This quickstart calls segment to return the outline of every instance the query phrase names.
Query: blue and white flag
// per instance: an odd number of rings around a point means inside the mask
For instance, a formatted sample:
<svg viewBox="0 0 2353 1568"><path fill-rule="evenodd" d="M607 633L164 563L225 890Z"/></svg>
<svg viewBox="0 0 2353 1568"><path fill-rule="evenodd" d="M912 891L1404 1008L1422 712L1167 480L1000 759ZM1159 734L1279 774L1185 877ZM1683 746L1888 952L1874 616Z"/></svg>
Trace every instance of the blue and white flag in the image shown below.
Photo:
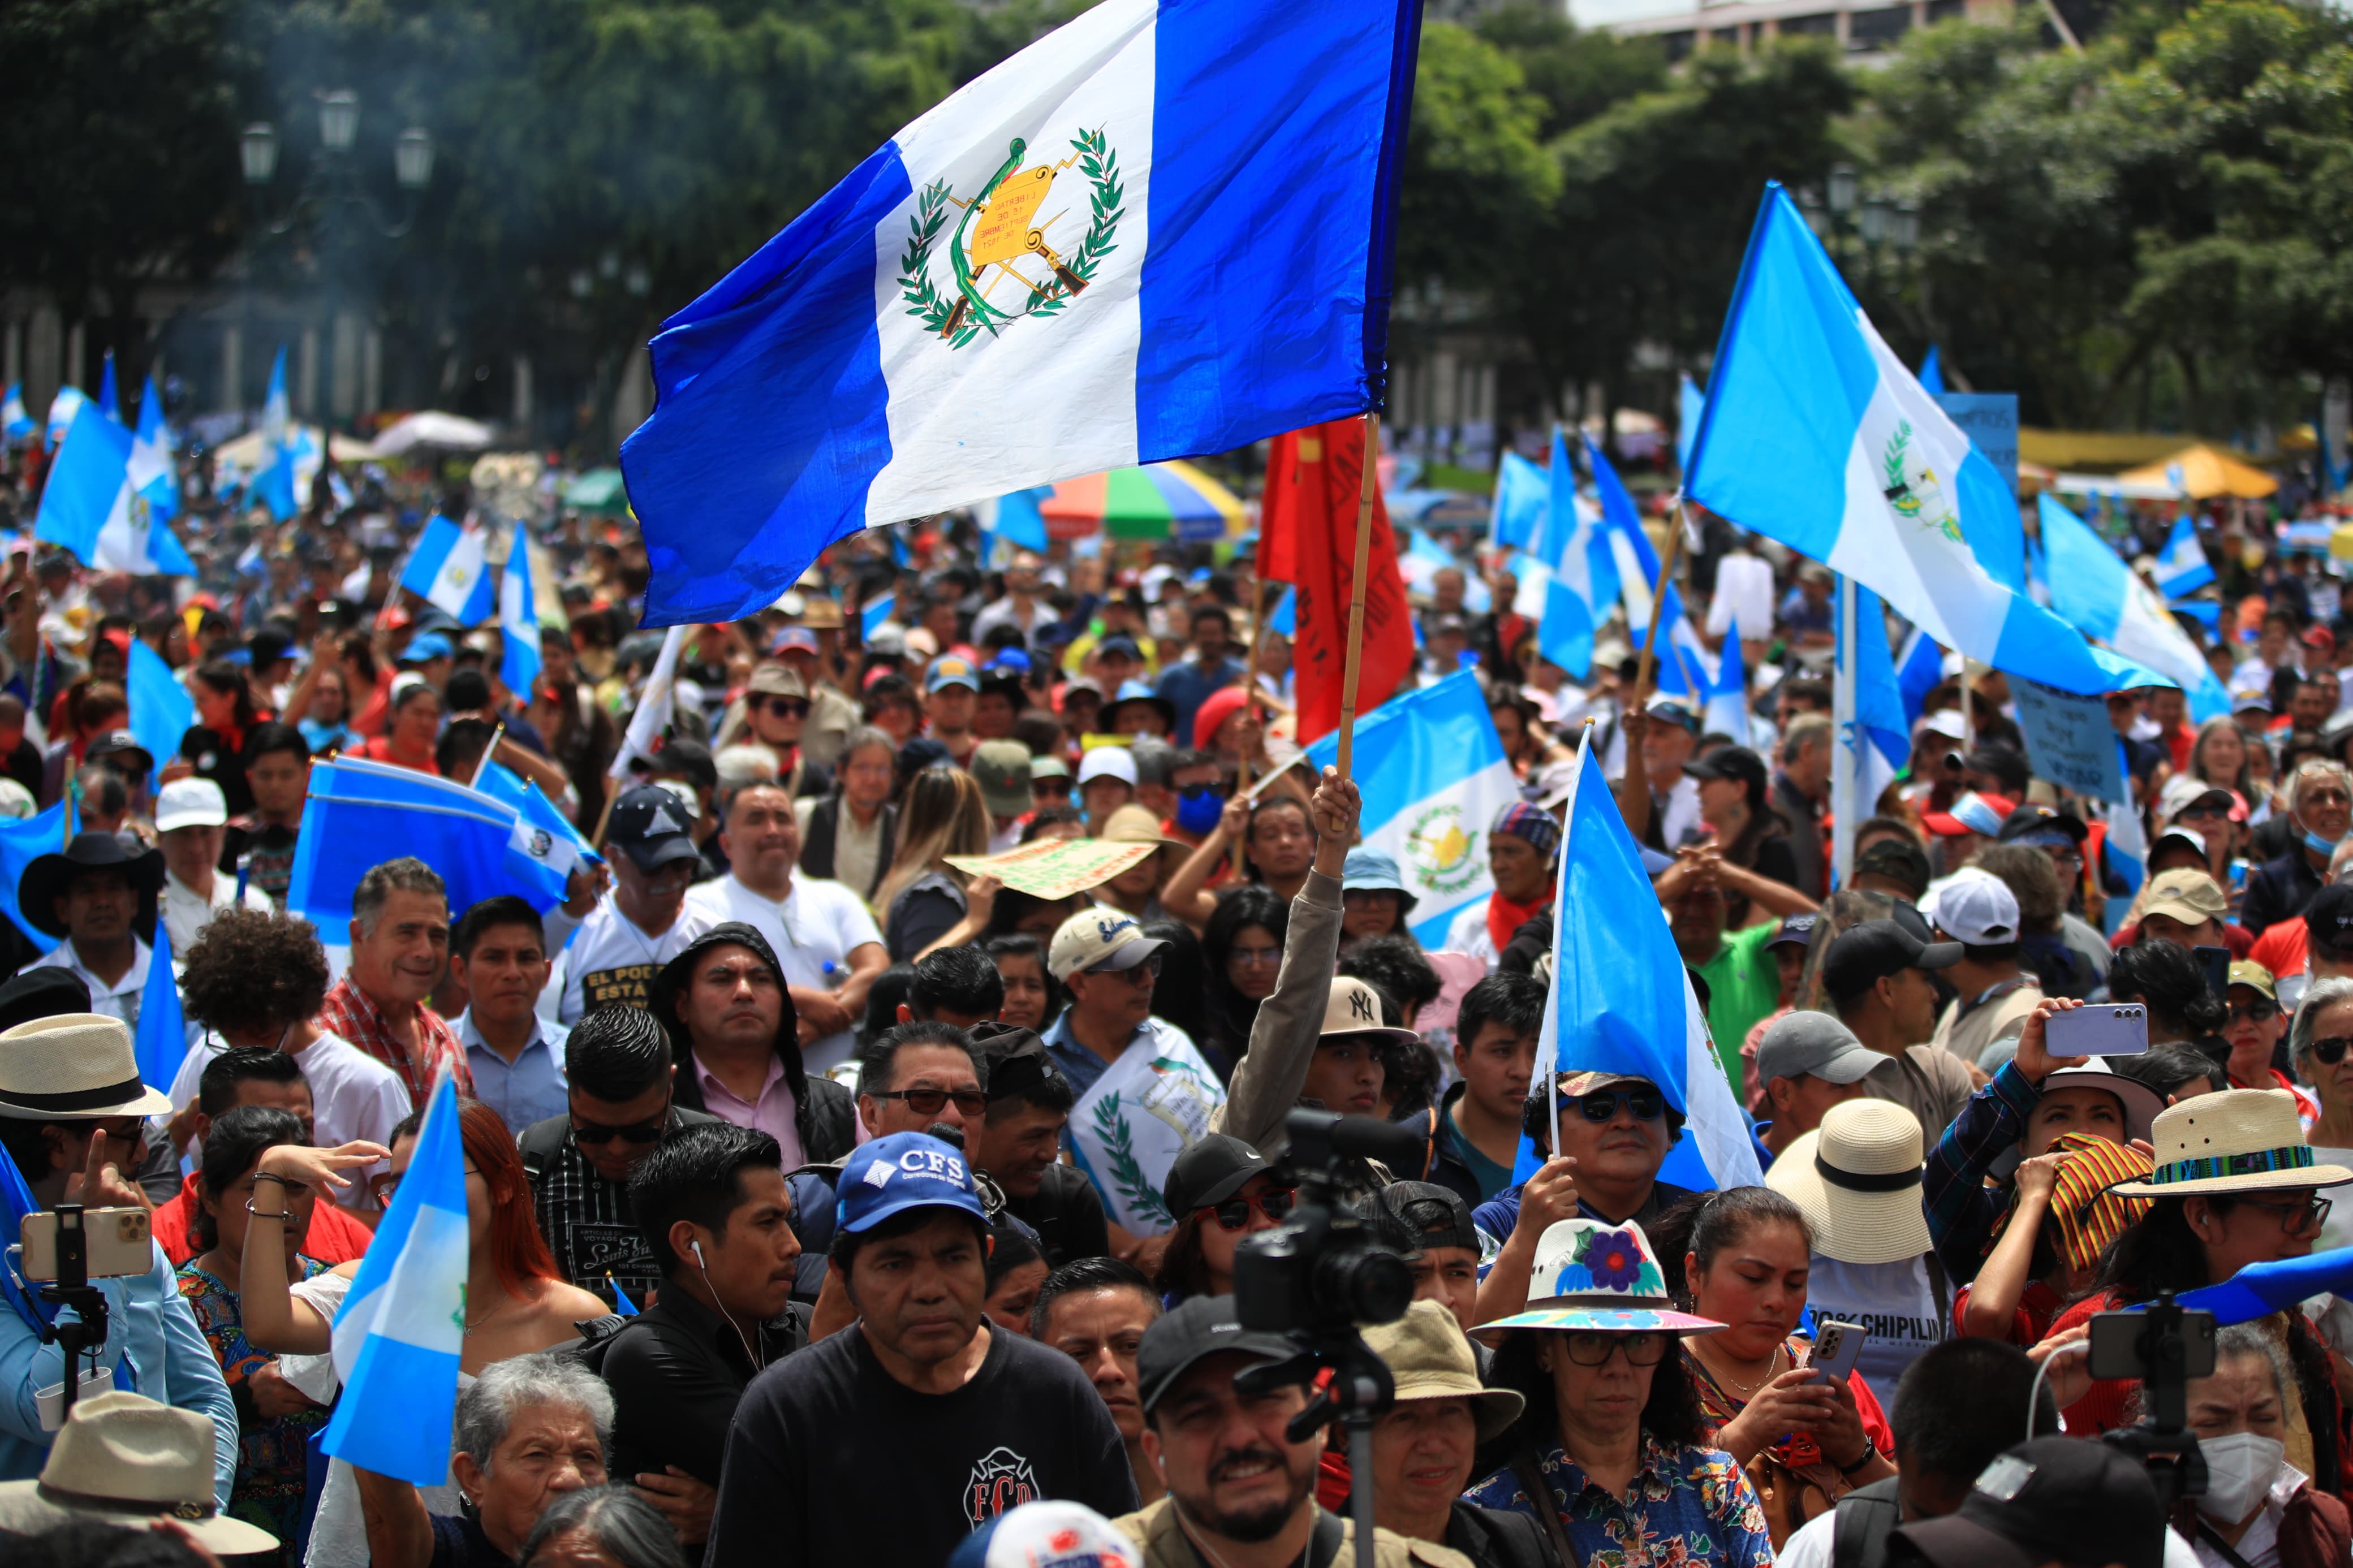
<svg viewBox="0 0 2353 1568"><path fill-rule="evenodd" d="M1296 637L1296 585L1286 585L1285 591L1269 615L1268 628L1287 637Z"/></svg>
<svg viewBox="0 0 2353 1568"><path fill-rule="evenodd" d="M21 383L11 383L0 397L0 437L11 443L22 442L38 430L38 424L29 416L23 400Z"/></svg>
<svg viewBox="0 0 2353 1568"><path fill-rule="evenodd" d="M160 521L176 515L180 503L179 486L159 394L151 372L144 384L128 470L129 478L137 493L147 501L152 518Z"/></svg>
<svg viewBox="0 0 2353 1568"><path fill-rule="evenodd" d="M20 1236L23 1220L28 1215L41 1211L21 1171L5 1147L0 1147L0 1236ZM26 1326L37 1331L55 1321L58 1306L41 1300L33 1287L21 1279L16 1268L0 1268L0 1297Z"/></svg>
<svg viewBox="0 0 2353 1568"><path fill-rule="evenodd" d="M1735 744L1752 746L1754 739L1744 661L1737 636L1725 637L1714 679L1707 690L1702 719L1703 732L1720 732L1729 736Z"/></svg>
<svg viewBox="0 0 2353 1568"><path fill-rule="evenodd" d="M860 605L860 620L861 640L871 640L896 613L896 595L894 591L882 595Z"/></svg>
<svg viewBox="0 0 2353 1568"><path fill-rule="evenodd" d="M601 858L575 824L532 783L485 754L472 787L515 810L518 821L510 837L508 865L517 880L543 890L553 889L560 901L569 873L583 860Z"/></svg>
<svg viewBox="0 0 2353 1568"><path fill-rule="evenodd" d="M1858 805L1864 815L1872 814L1883 792L1909 760L1911 718L1887 639L1884 609L1877 595L1856 585L1856 625L1853 648L1840 647L1837 656L1843 662L1851 658L1855 684L1855 713L1844 742L1856 770Z"/></svg>
<svg viewBox="0 0 2353 1568"><path fill-rule="evenodd" d="M1491 542L1496 546L1522 550L1530 549L1540 535L1548 514L1549 480L1546 470L1517 453L1507 449L1501 457L1491 515Z"/></svg>
<svg viewBox="0 0 2353 1568"><path fill-rule="evenodd" d="M2103 934L2113 937L2131 910L2132 901L2147 879L2147 842L2138 808L2128 805L2113 805L2108 808L2103 850L2107 868L2124 884L2122 895L2111 894L2105 900ZM2124 771L2129 777L2128 761Z"/></svg>
<svg viewBox="0 0 2353 1568"><path fill-rule="evenodd" d="M1423 594L1435 594L1435 576L1441 570L1454 570L1463 577L1464 586L1462 604L1470 614L1483 615L1492 609L1492 595L1486 584L1477 574L1465 568L1448 550L1417 528L1409 531L1409 550L1398 559L1403 578L1409 587Z"/></svg>
<svg viewBox="0 0 2353 1568"><path fill-rule="evenodd" d="M428 519L401 574L398 585L416 593L464 626L474 626L488 617L496 604L487 565L485 531L465 527L438 512Z"/></svg>
<svg viewBox="0 0 2353 1568"><path fill-rule="evenodd" d="M1659 579L1660 563L1632 500L1599 444L1588 437L1587 447L1601 514L1608 554L1614 563L1615 590L1624 606L1630 642L1639 653L1649 627L1653 589ZM1653 661L1655 685L1659 692L1703 700L1715 679L1715 663L1683 609L1678 590L1669 583L1658 622L1660 646Z"/></svg>
<svg viewBox="0 0 2353 1568"><path fill-rule="evenodd" d="M1932 342L1920 366L1918 379L1922 388L1932 396L1942 395L1947 390L1941 369L1941 358L1939 346Z"/></svg>
<svg viewBox="0 0 2353 1568"><path fill-rule="evenodd" d="M93 569L135 574L194 575L194 565L174 533L154 518L151 505L132 482L132 459L136 439L131 430L104 416L96 405L85 401L69 430L46 483L35 525L35 538L60 545Z"/></svg>
<svg viewBox="0 0 2353 1568"><path fill-rule="evenodd" d="M299 511L301 489L297 471L298 455L285 381L286 352L280 345L275 356L264 404L261 426L263 439L261 463L253 479L249 494L268 507L275 521L285 521Z"/></svg>
<svg viewBox="0 0 2353 1568"><path fill-rule="evenodd" d="M1658 1173L1661 1180L1700 1191L1758 1184L1762 1178L1748 1128L1641 856L1588 746L1580 746L1575 766L1555 905L1554 977L1536 1058L1536 1081L1549 1085L1556 1072L1609 1071L1648 1077L1687 1120L1684 1130Z"/></svg>
<svg viewBox="0 0 2353 1568"><path fill-rule="evenodd" d="M1595 637L1614 608L1618 597L1615 562L1601 531L1599 508L1578 495L1565 434L1556 428L1546 475L1546 494L1528 542L1529 553L1515 561L1517 585L1514 611L1536 623L1540 655L1580 680L1589 674Z"/></svg>
<svg viewBox="0 0 2353 1568"><path fill-rule="evenodd" d="M1705 403L1704 396L1687 373L1681 375L1679 381L1679 416L1676 441L1679 471L1687 471L1693 448L1704 416Z"/></svg>
<svg viewBox="0 0 2353 1568"><path fill-rule="evenodd" d="M1894 660L1896 683L1901 698L1905 734L1909 735L1911 726L1924 714L1929 693L1944 680L1943 668L1945 650L1916 626L1910 631Z"/></svg>
<svg viewBox="0 0 2353 1568"><path fill-rule="evenodd" d="M1487 854L1489 826L1504 807L1519 798L1518 787L1476 678L1467 670L1398 696L1356 721L1353 771L1362 792L1362 843L1394 856L1416 902L1409 917L1415 934L1426 948L1440 947L1453 916L1493 891ZM1305 748L1309 762L1316 771L1336 763L1336 731Z"/></svg>
<svg viewBox="0 0 2353 1568"><path fill-rule="evenodd" d="M46 436L48 446L54 450L60 447L80 409L90 405L90 399L78 387L69 384L60 386L53 397L46 419Z"/></svg>
<svg viewBox="0 0 2353 1568"><path fill-rule="evenodd" d="M1054 493L1050 486L1025 488L997 499L994 516L986 531L990 539L1042 554L1049 549L1050 538L1040 504Z"/></svg>
<svg viewBox="0 0 2353 1568"><path fill-rule="evenodd" d="M193 696L180 681L166 661L140 637L133 637L131 643L125 682L129 705L129 726L140 745L147 750L159 767L179 753L184 736L198 721Z"/></svg>
<svg viewBox="0 0 2353 1568"><path fill-rule="evenodd" d="M385 763L344 756L313 763L288 893L287 910L312 921L328 939L339 939L352 919L352 897L364 872L391 856L388 844L431 865L445 880L449 908L459 910L494 894L517 893L543 910L563 899L564 875L553 868L558 857L552 827L544 857L527 852L539 844L533 828L524 825L517 806L481 790Z"/></svg>
<svg viewBox="0 0 2353 1568"><path fill-rule="evenodd" d="M99 407L105 416L118 425L123 425L120 408L120 398L114 354L111 349L103 353L100 388L96 401Z"/></svg>
<svg viewBox="0 0 2353 1568"><path fill-rule="evenodd" d="M1714 364L1704 416L1685 489L1694 500L1738 525L1767 535L1870 586L1939 644L2003 670L2088 695L2136 683L2129 661L2092 647L2066 622L1993 579L1968 544L1973 518L1980 528L2015 528L2016 502L1989 460L1975 448L1881 338L1786 193L1768 184Z"/></svg>
<svg viewBox="0 0 2353 1568"><path fill-rule="evenodd" d="M343 1387L321 1444L323 1452L362 1468L422 1487L447 1483L465 1324L470 1227L460 1128L454 1081L445 1074L433 1089L409 1167L365 1253L332 1329L333 1359Z"/></svg>
<svg viewBox="0 0 2353 1568"><path fill-rule="evenodd" d="M70 788L56 804L28 818L0 821L0 910L41 952L54 952L61 939L35 926L23 913L18 902L18 889L24 871L41 855L57 853L79 829L81 822Z"/></svg>
<svg viewBox="0 0 2353 1568"><path fill-rule="evenodd" d="M2170 535L2157 559L2156 577L2159 588L2168 599L2183 597L2214 582L2216 574L2198 539L2195 527L2187 514L2177 519Z"/></svg>
<svg viewBox="0 0 2353 1568"><path fill-rule="evenodd" d="M2085 521L2046 492L2039 498L2039 523L2049 564L2052 611L2084 634L2182 686L2194 719L2200 721L2230 712L2228 691L2158 595L2113 551Z"/></svg>
<svg viewBox="0 0 2353 1568"><path fill-rule="evenodd" d="M542 668L541 630L537 611L531 563L532 545L523 529L518 525L499 588L501 655L501 681L507 690L527 700Z"/></svg>
<svg viewBox="0 0 2353 1568"><path fill-rule="evenodd" d="M773 603L825 546L850 532L1080 475L1233 447L1375 406L1386 361L1396 189L1419 29L1419 0L1293 0L1282 5L1208 4L1203 0L1104 0L960 89L903 130L726 278L668 321L651 343L657 409L623 446L621 462L652 563L647 624L735 619Z"/></svg>
<svg viewBox="0 0 2353 1568"><path fill-rule="evenodd" d="M160 918L155 924L148 976L142 990L134 1043L134 1057L140 1080L150 1087L168 1093L178 1075L189 1044L167 926Z"/></svg>

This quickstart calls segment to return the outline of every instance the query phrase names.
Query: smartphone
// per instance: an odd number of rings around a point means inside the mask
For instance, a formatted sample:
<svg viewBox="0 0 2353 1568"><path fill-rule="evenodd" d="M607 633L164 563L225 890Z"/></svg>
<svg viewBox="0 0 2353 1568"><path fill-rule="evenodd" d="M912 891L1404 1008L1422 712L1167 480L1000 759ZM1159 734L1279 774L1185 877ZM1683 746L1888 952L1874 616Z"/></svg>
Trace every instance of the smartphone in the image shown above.
<svg viewBox="0 0 2353 1568"><path fill-rule="evenodd" d="M2142 1337L2148 1327L2148 1317L2141 1311L2116 1310L2095 1313L2089 1320L2087 1368L2094 1379L2143 1379L2149 1374L2141 1359ZM2184 1378L2202 1378L2213 1374L2217 1358L2215 1314L2192 1309L2182 1313L2181 1331Z"/></svg>
<svg viewBox="0 0 2353 1568"><path fill-rule="evenodd" d="M87 1276L91 1279L132 1277L146 1274L153 1266L151 1214L142 1207L101 1207L85 1211L80 1219L87 1233ZM57 1245L59 1217L54 1211L27 1214L21 1222L21 1258L18 1271L26 1280L52 1281L58 1279Z"/></svg>
<svg viewBox="0 0 2353 1568"><path fill-rule="evenodd" d="M1807 1364L1842 1379L1851 1377L1870 1333L1865 1326L1831 1320L1818 1321L1815 1344Z"/></svg>
<svg viewBox="0 0 2353 1568"><path fill-rule="evenodd" d="M2142 1004L2088 1005L2051 1016L2046 1024L2046 1052L2055 1058L2143 1054L2148 1047L2147 1013Z"/></svg>
<svg viewBox="0 0 2353 1568"><path fill-rule="evenodd" d="M2203 969L2211 994L2218 1000L2226 1000L2231 954L2226 947L2200 945L2193 948L2193 953Z"/></svg>

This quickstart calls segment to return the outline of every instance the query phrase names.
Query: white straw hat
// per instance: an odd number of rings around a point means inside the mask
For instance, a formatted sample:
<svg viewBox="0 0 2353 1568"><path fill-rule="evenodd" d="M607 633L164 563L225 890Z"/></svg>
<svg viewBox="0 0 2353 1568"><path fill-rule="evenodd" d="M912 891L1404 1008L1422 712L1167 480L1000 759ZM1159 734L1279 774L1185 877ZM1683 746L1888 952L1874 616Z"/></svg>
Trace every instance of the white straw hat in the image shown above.
<svg viewBox="0 0 2353 1568"><path fill-rule="evenodd" d="M1791 1142L1767 1173L1767 1184L1793 1201L1814 1231L1814 1251L1841 1262L1862 1265L1894 1262L1928 1252L1932 1244L1923 1213L1921 1182L1924 1141L1920 1123L1911 1111L1891 1101L1865 1098L1833 1106L1818 1129Z"/></svg>
<svg viewBox="0 0 2353 1568"><path fill-rule="evenodd" d="M2156 1119L2150 1133L2154 1168L2149 1181L2121 1184L2108 1190L2124 1197L2163 1197L2330 1186L2353 1183L2353 1171L2340 1165L2317 1163L2304 1133L2294 1097L2284 1089L2233 1089L2197 1096L2168 1108Z"/></svg>
<svg viewBox="0 0 2353 1568"><path fill-rule="evenodd" d="M79 1012L30 1020L0 1032L0 1113L26 1118L83 1120L128 1115L167 1115L174 1110L169 1096L149 1088L140 1081L130 1031L120 1019Z"/></svg>
<svg viewBox="0 0 2353 1568"><path fill-rule="evenodd" d="M136 1530L166 1519L177 1524L206 1550L222 1556L276 1551L279 1540L259 1527L219 1514L215 1502L215 1423L200 1413L177 1409L134 1393L111 1392L78 1400L48 1453L37 1481L0 1482L0 1529L35 1534L76 1519L96 1519Z"/></svg>

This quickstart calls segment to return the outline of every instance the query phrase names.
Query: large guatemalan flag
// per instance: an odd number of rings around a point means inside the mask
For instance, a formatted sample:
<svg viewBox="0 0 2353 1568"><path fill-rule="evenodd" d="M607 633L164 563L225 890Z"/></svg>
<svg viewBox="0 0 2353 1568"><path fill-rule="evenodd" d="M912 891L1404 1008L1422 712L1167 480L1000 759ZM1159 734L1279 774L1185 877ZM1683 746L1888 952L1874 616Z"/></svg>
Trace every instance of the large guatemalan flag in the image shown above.
<svg viewBox="0 0 2353 1568"><path fill-rule="evenodd" d="M658 407L623 447L622 466L652 563L647 624L734 619L773 603L822 548L850 532L1115 467L1217 451L1376 406L1384 373L1396 177L1414 70L1420 0L1106 0L976 79L910 125L707 293L670 319L651 342Z"/></svg>

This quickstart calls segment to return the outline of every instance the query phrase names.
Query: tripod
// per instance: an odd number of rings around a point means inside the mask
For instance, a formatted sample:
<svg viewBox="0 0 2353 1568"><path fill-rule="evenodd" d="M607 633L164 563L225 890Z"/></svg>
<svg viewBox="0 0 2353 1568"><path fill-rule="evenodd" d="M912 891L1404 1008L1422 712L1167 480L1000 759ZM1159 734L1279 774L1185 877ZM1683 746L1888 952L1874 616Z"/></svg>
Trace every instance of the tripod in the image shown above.
<svg viewBox="0 0 2353 1568"><path fill-rule="evenodd" d="M58 1344L64 1353L59 1426L69 1416L78 1394L80 1360L86 1352L92 1356L106 1342L109 1331L109 1307L103 1293L88 1280L88 1236L83 1225L83 1205L59 1203L55 1210L58 1219L56 1244L57 1279L40 1286L39 1298L46 1302L73 1309L76 1321L54 1322L42 1331L43 1342Z"/></svg>
<svg viewBox="0 0 2353 1568"><path fill-rule="evenodd" d="M1235 1377L1236 1391L1251 1394L1293 1384L1312 1385L1320 1372L1329 1367L1332 1378L1286 1426L1285 1437L1298 1444L1337 1419L1346 1426L1352 1486L1350 1509L1354 1526L1356 1568L1375 1568L1372 1427L1380 1414L1394 1401L1394 1380L1388 1365L1352 1327L1343 1331L1298 1332L1292 1337L1304 1342L1304 1349L1288 1360L1247 1369Z"/></svg>

